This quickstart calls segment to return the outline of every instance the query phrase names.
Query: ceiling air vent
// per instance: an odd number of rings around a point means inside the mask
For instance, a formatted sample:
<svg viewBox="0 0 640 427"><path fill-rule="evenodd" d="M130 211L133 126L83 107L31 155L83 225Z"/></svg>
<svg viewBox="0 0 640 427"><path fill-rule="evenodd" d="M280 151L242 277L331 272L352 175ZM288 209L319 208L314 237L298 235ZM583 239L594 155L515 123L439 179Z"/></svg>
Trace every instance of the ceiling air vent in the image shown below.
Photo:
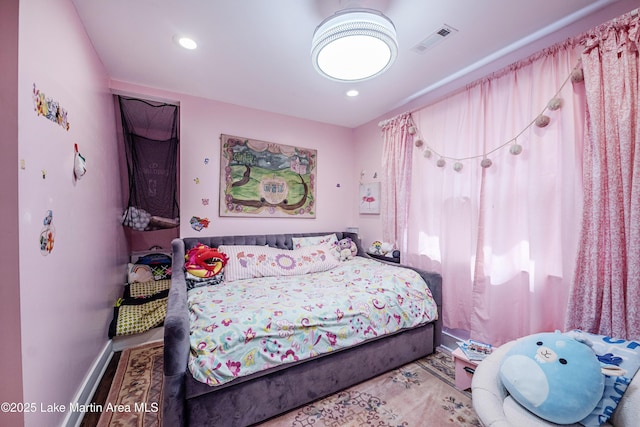
<svg viewBox="0 0 640 427"><path fill-rule="evenodd" d="M444 23L439 29L434 32L428 37L417 44L411 50L417 53L422 54L436 45L442 41L446 38L458 32L458 30Z"/></svg>

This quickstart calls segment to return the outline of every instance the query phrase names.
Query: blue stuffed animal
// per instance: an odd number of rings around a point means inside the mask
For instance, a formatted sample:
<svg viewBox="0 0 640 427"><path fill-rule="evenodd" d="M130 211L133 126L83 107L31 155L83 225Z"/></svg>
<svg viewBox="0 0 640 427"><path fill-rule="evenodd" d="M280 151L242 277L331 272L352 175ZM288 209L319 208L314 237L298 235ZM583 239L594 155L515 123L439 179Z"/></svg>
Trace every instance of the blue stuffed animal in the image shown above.
<svg viewBox="0 0 640 427"><path fill-rule="evenodd" d="M558 424L568 424L580 421L592 412L603 396L605 378L601 371L601 365L596 355L589 345L557 332L534 334L517 340L505 355L500 365L500 377L505 387L518 403L539 417Z"/></svg>

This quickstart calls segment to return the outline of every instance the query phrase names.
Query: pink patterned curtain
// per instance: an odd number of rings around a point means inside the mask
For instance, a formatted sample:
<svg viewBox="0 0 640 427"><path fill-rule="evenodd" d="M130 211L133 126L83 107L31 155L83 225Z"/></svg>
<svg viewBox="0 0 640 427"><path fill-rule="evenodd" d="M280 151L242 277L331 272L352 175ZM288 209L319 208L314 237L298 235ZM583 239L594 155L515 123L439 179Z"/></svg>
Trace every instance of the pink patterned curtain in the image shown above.
<svg viewBox="0 0 640 427"><path fill-rule="evenodd" d="M402 251L406 250L405 237L408 215L409 196L411 189L411 172L412 168L411 159L413 137L410 131L412 126L411 115L407 112L385 122L381 125L384 140L382 164L383 172L382 178L381 215L383 226L383 240L393 244Z"/></svg>
<svg viewBox="0 0 640 427"><path fill-rule="evenodd" d="M629 339L640 339L640 135L639 44L640 36L638 15L627 15L596 28L584 37L586 48L582 56L586 89L588 138L585 143L584 162L584 211L578 257L567 317L567 328L579 328L591 332Z"/></svg>

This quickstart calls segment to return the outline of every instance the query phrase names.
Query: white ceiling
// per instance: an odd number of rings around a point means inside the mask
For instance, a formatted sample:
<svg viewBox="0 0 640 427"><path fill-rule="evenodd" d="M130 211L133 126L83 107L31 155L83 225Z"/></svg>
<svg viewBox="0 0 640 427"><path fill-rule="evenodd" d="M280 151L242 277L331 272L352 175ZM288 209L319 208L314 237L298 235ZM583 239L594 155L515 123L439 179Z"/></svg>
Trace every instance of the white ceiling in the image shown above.
<svg viewBox="0 0 640 427"><path fill-rule="evenodd" d="M613 0L256 0L72 0L96 50L112 79L352 128L366 123L495 58L499 57L526 41L533 40L550 29L559 27L609 4ZM397 29L399 52L397 60L390 70L375 79L355 84L331 81L320 76L311 65L310 51L313 32L323 19L346 7L366 7L380 10L393 21ZM412 48L440 28L444 23L459 31L423 54L413 53ZM192 52L181 48L174 41L175 35L188 35L197 41L199 47ZM344 93L353 87L361 92L357 98L348 98Z"/></svg>

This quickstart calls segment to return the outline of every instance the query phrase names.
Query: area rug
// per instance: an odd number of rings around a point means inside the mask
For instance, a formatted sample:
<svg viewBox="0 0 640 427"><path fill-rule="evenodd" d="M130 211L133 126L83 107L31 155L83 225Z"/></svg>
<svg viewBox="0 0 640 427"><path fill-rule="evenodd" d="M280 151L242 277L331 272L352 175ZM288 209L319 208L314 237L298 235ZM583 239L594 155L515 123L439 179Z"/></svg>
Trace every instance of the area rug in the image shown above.
<svg viewBox="0 0 640 427"><path fill-rule="evenodd" d="M350 427L360 426L399 427L481 426L471 406L471 393L458 390L454 387L455 375L451 355L443 351L437 351L431 355L345 390L262 423L259 427L335 427L339 426ZM97 427L158 427L162 425L163 351L162 341L123 351L107 400Z"/></svg>
<svg viewBox="0 0 640 427"><path fill-rule="evenodd" d="M118 365L106 402L102 406L98 427L158 427L162 425L163 362L163 343L160 341L124 350L121 355Z"/></svg>
<svg viewBox="0 0 640 427"><path fill-rule="evenodd" d="M372 426L387 427L414 426L418 427L463 426L481 426L471 405L471 396L469 392L457 390L454 385L454 367L449 353L437 351L436 353L343 391L260 424L260 427L301 427Z"/></svg>

